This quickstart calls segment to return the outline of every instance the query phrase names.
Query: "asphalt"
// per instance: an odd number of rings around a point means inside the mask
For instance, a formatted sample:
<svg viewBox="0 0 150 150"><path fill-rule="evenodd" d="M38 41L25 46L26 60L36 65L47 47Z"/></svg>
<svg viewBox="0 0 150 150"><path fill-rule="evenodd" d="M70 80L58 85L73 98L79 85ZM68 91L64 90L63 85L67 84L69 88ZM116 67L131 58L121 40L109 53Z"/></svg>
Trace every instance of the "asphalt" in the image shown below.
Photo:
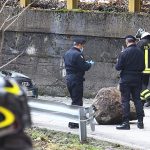
<svg viewBox="0 0 150 150"><path fill-rule="evenodd" d="M118 130L116 129L116 125L98 125L95 120L95 130L96 131L92 132L89 126L87 126L87 135L88 137L92 137L96 139L100 139L101 140L119 144L131 147L135 150L139 149L142 150L150 150L150 107L146 108L144 108L145 112L144 125L144 129L138 129L136 124L137 120L133 121L130 122L130 130ZM45 115L41 115L41 114L36 112L32 112L32 118L34 126L42 127L43 128L47 128L53 130L66 132L70 132L76 134L80 133L78 129L72 129L68 128L68 120L66 120L62 119L62 120L49 116ZM49 97L48 100L55 100L66 103L70 103L67 98L57 98ZM87 101L85 105L90 105ZM45 99L45 97L39 97Z"/></svg>

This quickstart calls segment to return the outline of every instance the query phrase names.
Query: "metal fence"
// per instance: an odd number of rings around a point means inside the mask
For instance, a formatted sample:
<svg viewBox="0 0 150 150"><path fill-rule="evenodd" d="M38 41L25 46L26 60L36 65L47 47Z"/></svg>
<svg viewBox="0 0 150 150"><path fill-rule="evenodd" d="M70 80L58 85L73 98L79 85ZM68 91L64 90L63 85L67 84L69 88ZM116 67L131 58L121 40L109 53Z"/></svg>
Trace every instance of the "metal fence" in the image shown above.
<svg viewBox="0 0 150 150"><path fill-rule="evenodd" d="M31 106L31 111L37 111L41 113L46 113L50 115L52 114L56 116L55 119L55 120L59 120L63 118L76 123L79 123L79 137L81 142L85 142L87 138L87 125L89 124L91 128L92 131L95 131L94 116L94 111L92 106L89 107L77 106L68 105L63 103L51 101L44 100L38 101L40 100L30 100L29 103L30 108ZM57 117L58 116L60 117Z"/></svg>

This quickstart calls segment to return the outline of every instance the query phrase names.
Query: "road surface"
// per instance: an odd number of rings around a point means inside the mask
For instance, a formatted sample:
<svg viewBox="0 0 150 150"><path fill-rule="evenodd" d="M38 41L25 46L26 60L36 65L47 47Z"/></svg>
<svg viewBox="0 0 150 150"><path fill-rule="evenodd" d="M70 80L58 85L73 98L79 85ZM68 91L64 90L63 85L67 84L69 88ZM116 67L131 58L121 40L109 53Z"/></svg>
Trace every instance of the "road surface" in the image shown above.
<svg viewBox="0 0 150 150"><path fill-rule="evenodd" d="M144 124L145 128L143 129L138 129L136 124L137 120L130 122L130 125L131 129L129 130L116 130L116 125L98 125L95 120L95 125L96 127L94 132L91 131L89 126L87 127L87 131L88 137L92 137L98 139L111 142L116 143L123 145L129 146L134 148L134 150L138 149L143 150L150 150L150 108L145 108L145 113ZM68 126L68 120L61 119L57 120L56 117L50 116L49 116L46 114L41 114L38 112L32 112L32 119L35 127L36 126L47 128L53 130L73 133L78 134L78 129L69 129ZM68 103L68 102L65 98L63 102ZM59 98L62 100L63 100L63 98Z"/></svg>

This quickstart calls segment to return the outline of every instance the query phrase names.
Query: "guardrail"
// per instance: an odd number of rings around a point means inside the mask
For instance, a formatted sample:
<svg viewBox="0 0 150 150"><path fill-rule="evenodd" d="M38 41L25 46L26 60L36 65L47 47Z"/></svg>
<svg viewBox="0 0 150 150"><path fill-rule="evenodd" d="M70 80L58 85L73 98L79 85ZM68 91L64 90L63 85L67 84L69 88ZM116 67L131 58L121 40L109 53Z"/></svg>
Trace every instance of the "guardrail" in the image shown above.
<svg viewBox="0 0 150 150"><path fill-rule="evenodd" d="M59 117L65 118L69 119L69 121L72 121L76 123L79 123L79 138L82 143L86 141L87 137L87 126L85 125L90 125L92 131L95 131L94 116L94 111L92 106L89 107L77 106L68 105L63 103L51 101L44 100L38 101L40 100L29 100L29 102L28 102L31 109L32 110L38 111L42 113L43 112L51 115L52 114L58 116L60 116L55 118L57 119L55 120L61 119Z"/></svg>

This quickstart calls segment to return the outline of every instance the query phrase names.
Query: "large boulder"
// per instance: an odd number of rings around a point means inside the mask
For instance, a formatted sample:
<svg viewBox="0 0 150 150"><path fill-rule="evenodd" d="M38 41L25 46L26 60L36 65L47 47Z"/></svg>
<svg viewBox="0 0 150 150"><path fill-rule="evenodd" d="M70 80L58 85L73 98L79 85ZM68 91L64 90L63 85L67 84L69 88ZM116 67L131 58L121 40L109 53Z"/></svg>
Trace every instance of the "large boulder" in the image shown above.
<svg viewBox="0 0 150 150"><path fill-rule="evenodd" d="M94 101L93 105L95 108L96 109L95 116L96 121L100 124L114 124L121 123L122 119L122 115L121 100L121 95L119 90L115 87L110 87L106 88L102 88L98 93L95 98L95 103ZM136 118L136 113L134 105L132 101L130 101L130 120L135 120Z"/></svg>

